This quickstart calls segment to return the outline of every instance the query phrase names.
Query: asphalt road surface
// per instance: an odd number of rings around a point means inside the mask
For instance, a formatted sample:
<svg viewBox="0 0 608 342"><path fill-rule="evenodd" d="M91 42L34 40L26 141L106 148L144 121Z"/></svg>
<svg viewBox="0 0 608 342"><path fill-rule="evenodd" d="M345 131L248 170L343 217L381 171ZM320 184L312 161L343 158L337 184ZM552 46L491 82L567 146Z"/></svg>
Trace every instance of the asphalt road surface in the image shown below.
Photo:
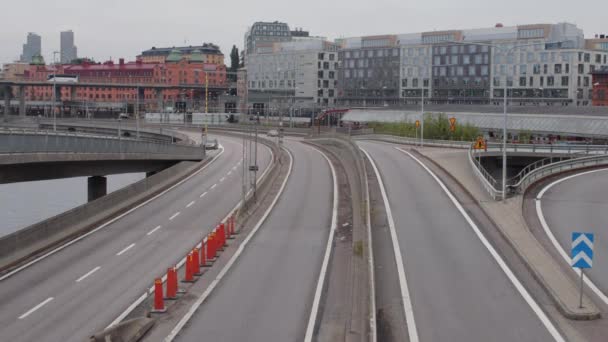
<svg viewBox="0 0 608 342"><path fill-rule="evenodd" d="M595 234L593 268L585 270L585 275L589 277L604 294L608 293L608 193L608 168L590 173L584 173L560 182L551 187L543 194L541 202L543 215L554 236L566 253L570 256L571 246L571 232L591 232Z"/></svg>
<svg viewBox="0 0 608 342"><path fill-rule="evenodd" d="M219 138L225 149L225 153L200 173L156 199L91 235L0 282L0 341L84 341L93 333L106 327L153 283L154 277L162 275L168 267L180 260L190 248L219 222L240 200L241 190L241 144L239 139L229 138ZM265 147L259 147L260 173L270 164L270 151Z"/></svg>
<svg viewBox="0 0 608 342"><path fill-rule="evenodd" d="M436 182L415 160L386 144L367 142L359 142L360 146L369 152L376 163L384 182L394 219L397 238L400 247L415 320L420 341L491 341L495 342L530 341L552 341L552 337L546 328L495 261L462 215Z"/></svg>
<svg viewBox="0 0 608 342"><path fill-rule="evenodd" d="M178 336L177 341L223 341L276 342L303 341L331 224L333 183L328 163L321 154L309 146L297 142L286 140L285 145L293 154L295 164L285 189L273 211L245 249L239 260Z"/></svg>

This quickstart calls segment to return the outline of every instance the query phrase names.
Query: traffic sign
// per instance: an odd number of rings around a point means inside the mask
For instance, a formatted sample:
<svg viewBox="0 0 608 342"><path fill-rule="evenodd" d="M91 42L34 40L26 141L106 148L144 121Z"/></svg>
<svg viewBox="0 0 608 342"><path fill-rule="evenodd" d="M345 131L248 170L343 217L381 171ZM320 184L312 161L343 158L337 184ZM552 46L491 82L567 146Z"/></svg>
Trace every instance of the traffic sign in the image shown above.
<svg viewBox="0 0 608 342"><path fill-rule="evenodd" d="M479 136L474 144L473 148L476 150L486 149L486 143L485 139L481 136Z"/></svg>
<svg viewBox="0 0 608 342"><path fill-rule="evenodd" d="M415 127L418 128L420 127L420 122L421 121L417 120L415 122Z"/></svg>
<svg viewBox="0 0 608 342"><path fill-rule="evenodd" d="M256 165L253 165L249 166L249 171L259 171L259 167Z"/></svg>
<svg viewBox="0 0 608 342"><path fill-rule="evenodd" d="M590 233L572 232L572 248L571 253L572 263L572 267L581 268L591 268L593 259L593 250L594 234Z"/></svg>
<svg viewBox="0 0 608 342"><path fill-rule="evenodd" d="M450 131L453 132L455 131L456 127L456 118L452 117L450 119L449 117L450 127Z"/></svg>

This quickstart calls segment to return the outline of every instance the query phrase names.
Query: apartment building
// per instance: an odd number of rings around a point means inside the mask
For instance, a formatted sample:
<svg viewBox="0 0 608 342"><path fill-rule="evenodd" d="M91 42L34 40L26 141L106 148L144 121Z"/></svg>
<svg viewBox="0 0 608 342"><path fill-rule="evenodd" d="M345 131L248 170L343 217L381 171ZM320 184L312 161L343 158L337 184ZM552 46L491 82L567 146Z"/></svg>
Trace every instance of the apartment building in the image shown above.
<svg viewBox="0 0 608 342"><path fill-rule="evenodd" d="M249 112L283 112L294 107L304 108L311 108L315 106L335 106L338 63L338 58L337 54L338 46L320 37L305 37L291 41L274 42L271 50L264 50L248 55L245 63L247 82L247 104Z"/></svg>
<svg viewBox="0 0 608 342"><path fill-rule="evenodd" d="M500 24L490 28L425 32L417 33L340 39L335 41L341 46L339 80L339 103L346 105L416 103L420 101L423 92L428 102L440 103L501 104L506 86L509 101L525 105L590 105L592 96L591 72L607 64L608 38L599 36L595 39L585 39L582 30L570 23L523 25L507 27Z"/></svg>

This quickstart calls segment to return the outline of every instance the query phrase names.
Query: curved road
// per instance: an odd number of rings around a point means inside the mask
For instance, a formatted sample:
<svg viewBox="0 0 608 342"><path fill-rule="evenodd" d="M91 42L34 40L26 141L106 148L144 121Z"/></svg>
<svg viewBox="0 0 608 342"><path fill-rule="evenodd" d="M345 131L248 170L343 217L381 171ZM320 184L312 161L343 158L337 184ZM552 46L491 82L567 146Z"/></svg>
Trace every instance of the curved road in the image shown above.
<svg viewBox="0 0 608 342"><path fill-rule="evenodd" d="M163 274L169 266L177 262L239 202L241 193L241 143L239 139L223 137L219 139L225 149L224 153L204 170L163 195L74 244L44 259L0 282L0 341L83 341L96 331L102 330L153 284L154 277ZM270 153L268 148L263 147L259 149L260 170L264 170L270 163Z"/></svg>
<svg viewBox="0 0 608 342"><path fill-rule="evenodd" d="M368 152L377 165L385 186L393 216L398 244L400 249L414 316L420 341L492 341L496 342L529 341L553 341L552 336L496 262L468 223L435 180L412 158L387 144L360 141L358 145Z"/></svg>
<svg viewBox="0 0 608 342"><path fill-rule="evenodd" d="M604 294L608 294L608 183L608 169L603 169L590 172L584 172L559 180L542 195L541 205L543 215L549 228L565 252L570 256L571 244L571 233L575 231L595 233L594 252L594 261L593 268L585 270L586 274Z"/></svg>
<svg viewBox="0 0 608 342"><path fill-rule="evenodd" d="M303 341L331 225L333 183L328 163L320 153L309 146L294 141L286 140L285 145L292 153L294 160L293 170L284 191L272 212L246 248L240 258L221 283L201 306L178 337L177 341L245 341L276 342Z"/></svg>

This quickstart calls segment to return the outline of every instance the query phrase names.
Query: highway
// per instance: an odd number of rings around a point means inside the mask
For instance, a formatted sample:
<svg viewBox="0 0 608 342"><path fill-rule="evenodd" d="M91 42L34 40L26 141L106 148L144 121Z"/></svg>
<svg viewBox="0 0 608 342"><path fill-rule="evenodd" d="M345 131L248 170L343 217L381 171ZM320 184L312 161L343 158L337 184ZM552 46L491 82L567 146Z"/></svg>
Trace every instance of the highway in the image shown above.
<svg viewBox="0 0 608 342"><path fill-rule="evenodd" d="M161 196L72 245L40 261L0 282L0 341L84 341L93 333L104 328L152 285L155 276L161 276L168 267L180 260L195 243L213 228L241 199L241 139L220 137L220 142L225 148L224 153L204 170ZM261 146L258 153L260 172L269 165L271 156L269 148Z"/></svg>
<svg viewBox="0 0 608 342"><path fill-rule="evenodd" d="M543 227L550 237L554 237L553 242L568 266L570 262L571 238L572 232L591 232L595 233L594 254L593 268L585 270L585 274L597 288L593 289L605 303L608 292L608 262L605 261L608 254L608 230L606 226L608 219L608 202L606 195L608 188L608 169L601 169L578 173L574 175L559 179L543 188L538 196L541 200L536 203L537 215L542 216L546 223Z"/></svg>
<svg viewBox="0 0 608 342"><path fill-rule="evenodd" d="M411 157L388 144L369 142L359 142L359 146L368 152L376 164L385 186L394 224L396 239L395 246L384 246L395 250L395 255L403 264L403 272L400 281L405 293L403 304L411 342L420 341L545 341L561 340L550 332L546 316L536 314L528 298L524 298L510 276L500 268L497 259L434 178Z"/></svg>
<svg viewBox="0 0 608 342"><path fill-rule="evenodd" d="M285 146L292 154L294 159L293 169L284 191L273 210L221 283L201 306L178 336L177 341L247 341L251 342L290 341L303 341L305 335L332 221L333 182L328 162L319 152L304 144L286 139Z"/></svg>

